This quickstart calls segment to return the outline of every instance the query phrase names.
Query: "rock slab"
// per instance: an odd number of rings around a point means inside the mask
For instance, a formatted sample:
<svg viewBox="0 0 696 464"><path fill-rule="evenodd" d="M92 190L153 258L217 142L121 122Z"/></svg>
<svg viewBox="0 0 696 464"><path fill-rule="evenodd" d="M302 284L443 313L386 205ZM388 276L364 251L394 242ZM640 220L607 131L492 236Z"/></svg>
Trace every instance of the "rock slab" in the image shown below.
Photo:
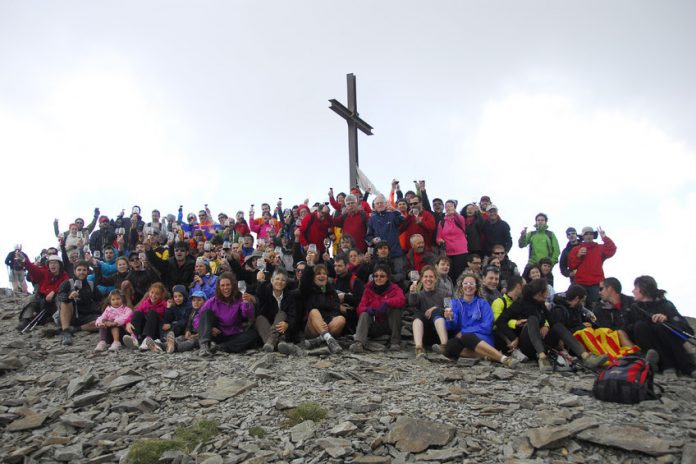
<svg viewBox="0 0 696 464"><path fill-rule="evenodd" d="M217 379L214 386L210 389L204 392L199 395L201 398L219 400L217 401L224 401L232 397L240 395L248 390L257 386L257 382L252 382L242 379L232 379L223 377Z"/></svg>
<svg viewBox="0 0 696 464"><path fill-rule="evenodd" d="M391 426L386 442L394 445L401 451L415 453L420 453L432 446L444 446L452 440L455 434L455 427L448 425L439 423L424 419L419 419L406 416L402 416Z"/></svg>
<svg viewBox="0 0 696 464"><path fill-rule="evenodd" d="M621 426L613 424L603 424L598 427L593 429L585 430L577 435L578 439L601 445L619 448L629 451L636 451L654 456L664 455L670 453L670 442L655 436L654 434L633 426Z"/></svg>

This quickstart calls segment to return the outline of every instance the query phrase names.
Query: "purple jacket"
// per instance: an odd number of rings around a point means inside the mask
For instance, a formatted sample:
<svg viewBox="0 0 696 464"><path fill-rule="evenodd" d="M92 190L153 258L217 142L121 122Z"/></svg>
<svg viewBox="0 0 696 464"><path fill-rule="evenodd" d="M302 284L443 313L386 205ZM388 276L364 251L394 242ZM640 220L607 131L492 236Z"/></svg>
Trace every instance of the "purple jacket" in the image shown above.
<svg viewBox="0 0 696 464"><path fill-rule="evenodd" d="M200 316L205 311L211 311L217 316L218 320L217 328L221 330L223 336L229 336L243 332L242 322L251 319L254 314L254 308L252 304L244 302L241 299L233 304L229 304L219 301L216 296L205 302L194 318L193 325L194 329L198 330Z"/></svg>

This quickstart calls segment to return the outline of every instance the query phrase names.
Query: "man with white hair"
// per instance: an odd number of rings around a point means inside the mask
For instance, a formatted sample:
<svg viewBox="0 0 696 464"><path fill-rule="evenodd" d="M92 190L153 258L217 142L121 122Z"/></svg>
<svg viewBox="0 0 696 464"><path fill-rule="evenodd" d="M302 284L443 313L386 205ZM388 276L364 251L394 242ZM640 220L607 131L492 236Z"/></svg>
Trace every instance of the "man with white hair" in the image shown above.
<svg viewBox="0 0 696 464"><path fill-rule="evenodd" d="M373 211L368 222L366 241L373 246L380 242L384 241L389 244L393 274L401 274L405 268L405 254L399 243L399 227L406 219L389 205L384 195L380 194L375 197Z"/></svg>

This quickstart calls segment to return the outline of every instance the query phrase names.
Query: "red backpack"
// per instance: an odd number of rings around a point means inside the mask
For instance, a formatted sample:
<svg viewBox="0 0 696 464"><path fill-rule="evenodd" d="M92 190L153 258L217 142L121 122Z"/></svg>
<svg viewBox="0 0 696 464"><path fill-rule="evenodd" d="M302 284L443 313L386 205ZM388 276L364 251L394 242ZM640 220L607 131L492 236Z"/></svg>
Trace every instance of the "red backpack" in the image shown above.
<svg viewBox="0 0 696 464"><path fill-rule="evenodd" d="M636 355L630 355L615 359L601 371L595 380L592 391L594 397L602 401L632 404L647 400L659 399L662 394L655 392L655 386L662 390L659 385L654 384L652 368L643 357Z"/></svg>

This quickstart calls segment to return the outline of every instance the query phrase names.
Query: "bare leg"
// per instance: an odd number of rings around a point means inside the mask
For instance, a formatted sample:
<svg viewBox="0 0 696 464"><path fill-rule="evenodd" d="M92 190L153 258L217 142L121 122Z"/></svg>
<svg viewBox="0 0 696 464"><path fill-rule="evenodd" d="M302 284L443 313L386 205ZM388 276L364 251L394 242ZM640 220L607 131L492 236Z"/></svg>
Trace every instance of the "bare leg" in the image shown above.
<svg viewBox="0 0 696 464"><path fill-rule="evenodd" d="M338 316L333 318L327 327L331 335L335 337L340 336L341 333L346 323L346 318L342 316Z"/></svg>
<svg viewBox="0 0 696 464"><path fill-rule="evenodd" d="M440 345L445 345L448 340L448 336L446 328L445 319L443 318L439 318L434 321L435 328L437 333L440 340Z"/></svg>
<svg viewBox="0 0 696 464"><path fill-rule="evenodd" d="M499 351L484 341L481 341L475 348L475 352L480 355L489 359L494 360L500 362L503 356L503 354Z"/></svg>
<svg viewBox="0 0 696 464"><path fill-rule="evenodd" d="M120 329L117 325L117 327L113 327L110 329L113 340L114 341L120 341Z"/></svg>
<svg viewBox="0 0 696 464"><path fill-rule="evenodd" d="M413 336L416 347L423 347L424 327L423 322L419 319L414 319L412 326Z"/></svg>
<svg viewBox="0 0 696 464"><path fill-rule="evenodd" d="M635 345L629 337L627 333L626 332L622 330L618 330L618 335L621 346L630 347L628 348L635 346Z"/></svg>
<svg viewBox="0 0 696 464"><path fill-rule="evenodd" d="M310 333L314 336L318 336L323 333L329 330L328 326L321 315L320 311L317 309L313 309L309 312L307 325L308 325Z"/></svg>
<svg viewBox="0 0 696 464"><path fill-rule="evenodd" d="M96 327L95 322L90 322L81 326L80 325L80 330L88 332L95 332L99 330Z"/></svg>
<svg viewBox="0 0 696 464"><path fill-rule="evenodd" d="M70 327L70 323L72 319L73 311L73 303L60 302L60 321L62 330L66 330Z"/></svg>

